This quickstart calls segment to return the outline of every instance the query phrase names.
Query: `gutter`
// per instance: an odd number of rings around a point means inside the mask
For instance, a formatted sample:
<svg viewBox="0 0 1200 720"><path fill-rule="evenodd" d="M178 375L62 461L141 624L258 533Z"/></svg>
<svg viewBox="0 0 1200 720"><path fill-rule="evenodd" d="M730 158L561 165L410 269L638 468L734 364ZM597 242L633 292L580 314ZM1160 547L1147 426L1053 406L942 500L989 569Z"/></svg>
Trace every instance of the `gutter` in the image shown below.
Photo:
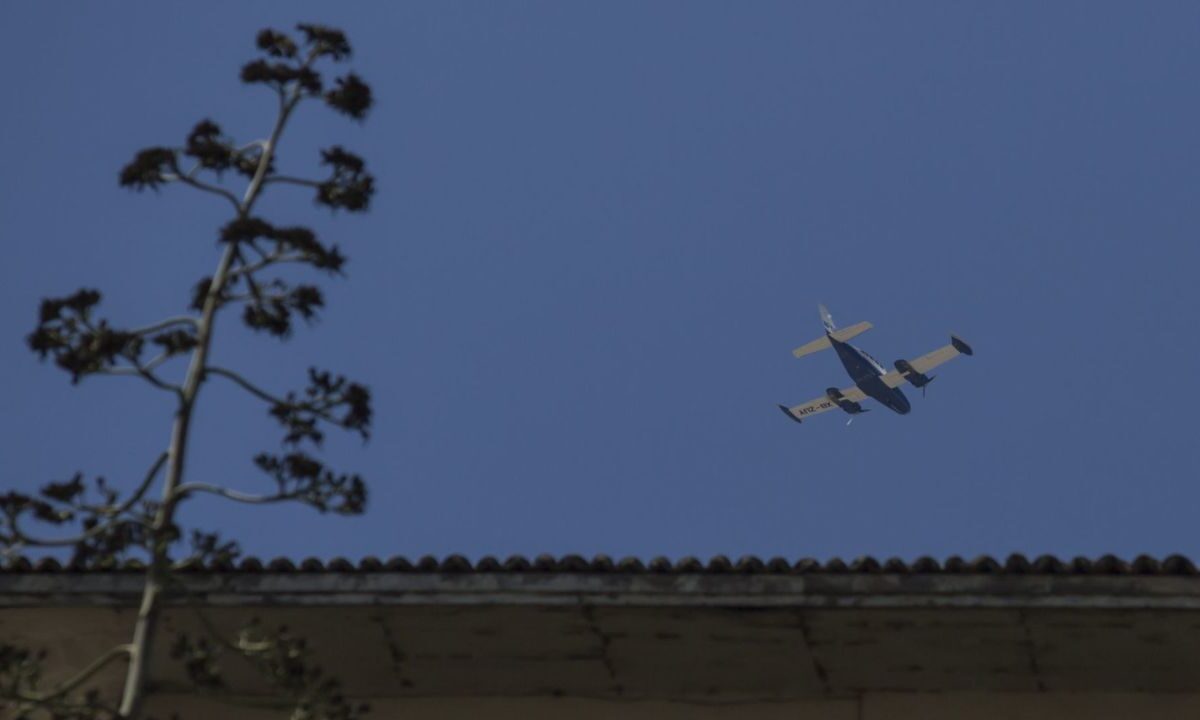
<svg viewBox="0 0 1200 720"><path fill-rule="evenodd" d="M1200 610L1200 577L1164 575L950 574L775 574L524 572L431 573L427 572L250 572L194 571L174 575L180 589L167 600L167 605L236 606L491 606L588 606L756 609L781 608L910 609L1056 608L1108 610ZM145 577L135 572L0 572L0 608L135 607L142 590Z"/></svg>

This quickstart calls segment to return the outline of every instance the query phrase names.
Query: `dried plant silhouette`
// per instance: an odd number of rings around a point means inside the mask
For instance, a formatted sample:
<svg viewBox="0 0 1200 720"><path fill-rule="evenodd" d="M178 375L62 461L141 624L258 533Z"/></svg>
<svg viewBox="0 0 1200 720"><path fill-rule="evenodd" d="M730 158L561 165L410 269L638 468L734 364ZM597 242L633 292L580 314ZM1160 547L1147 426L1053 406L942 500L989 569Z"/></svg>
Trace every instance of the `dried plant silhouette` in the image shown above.
<svg viewBox="0 0 1200 720"><path fill-rule="evenodd" d="M304 388L277 393L210 359L218 319L235 307L247 328L286 340L299 320L312 320L325 304L319 286L286 280L279 270L284 265L306 265L321 275L338 276L347 260L337 245L324 243L307 227L274 224L254 213L268 187L281 191L311 190L316 203L334 211L365 212L376 189L362 157L336 145L320 150L320 163L329 173L318 180L279 175L275 161L285 129L299 107L311 101L361 121L372 106L371 89L352 71L328 81L319 68L347 60L352 50L341 30L301 23L295 36L267 29L256 36L261 56L242 67L241 82L262 87L278 96L277 114L266 138L238 144L210 119L200 120L180 146L153 146L140 151L119 173L119 185L138 192L176 186L199 191L228 204L232 217L217 233L218 258L215 270L182 294L187 311L138 327L123 327L98 316L101 293L88 288L42 302L28 345L41 359L51 361L77 382L93 376L128 376L170 396L174 405L167 444L142 477L120 485L79 475L46 485L33 495L11 492L0 496L0 551L12 559L23 553L70 552L69 564L79 569L105 569L132 562L144 565L144 589L129 641L84 664L72 677L48 687L42 681L46 653L0 643L0 715L17 718L46 717L65 720L141 718L148 691L149 660L164 600L180 592L173 574L187 566L229 563L239 554L238 546L214 533L180 528L176 520L181 503L203 494L248 504L303 503L323 512L356 515L364 512L368 493L361 477L332 470L314 455L330 426L367 436L373 415L367 387L325 370L310 368ZM181 662L198 691L217 692L224 686L219 660L232 654L258 668L293 708L292 718L350 719L366 710L343 697L338 682L313 665L305 642L284 628L269 630L254 623L232 638L211 634L176 637L159 657ZM266 477L269 491L259 494L185 478L193 413L207 382L229 382L262 401L283 432L284 453L260 453L252 462ZM108 697L93 685L98 674L124 662L125 681L119 697Z"/></svg>

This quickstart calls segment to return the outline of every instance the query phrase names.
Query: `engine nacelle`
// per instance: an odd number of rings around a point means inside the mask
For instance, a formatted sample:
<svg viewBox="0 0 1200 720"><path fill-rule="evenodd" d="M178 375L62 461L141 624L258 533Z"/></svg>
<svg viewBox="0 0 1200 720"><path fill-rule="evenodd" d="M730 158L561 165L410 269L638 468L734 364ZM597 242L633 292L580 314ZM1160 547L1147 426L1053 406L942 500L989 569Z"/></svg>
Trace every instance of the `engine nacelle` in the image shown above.
<svg viewBox="0 0 1200 720"><path fill-rule="evenodd" d="M894 362L895 367L905 378L909 382L915 387L922 388L929 384L935 378L932 376L928 376L915 370L909 361L901 359Z"/></svg>
<svg viewBox="0 0 1200 720"><path fill-rule="evenodd" d="M849 414L859 414L867 411L857 402L846 399L839 389L831 387L826 390L827 397L836 404L844 411Z"/></svg>

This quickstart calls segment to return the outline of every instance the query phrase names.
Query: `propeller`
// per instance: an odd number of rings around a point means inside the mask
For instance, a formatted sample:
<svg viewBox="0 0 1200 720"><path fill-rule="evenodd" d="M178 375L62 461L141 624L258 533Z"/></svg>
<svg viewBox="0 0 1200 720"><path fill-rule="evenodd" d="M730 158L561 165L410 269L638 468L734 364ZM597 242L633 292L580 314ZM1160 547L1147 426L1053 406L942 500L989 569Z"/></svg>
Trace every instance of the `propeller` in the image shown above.
<svg viewBox="0 0 1200 720"><path fill-rule="evenodd" d="M854 417L858 414L862 414L870 411L870 408L861 408L858 412L851 414L846 424L847 428L853 421Z"/></svg>

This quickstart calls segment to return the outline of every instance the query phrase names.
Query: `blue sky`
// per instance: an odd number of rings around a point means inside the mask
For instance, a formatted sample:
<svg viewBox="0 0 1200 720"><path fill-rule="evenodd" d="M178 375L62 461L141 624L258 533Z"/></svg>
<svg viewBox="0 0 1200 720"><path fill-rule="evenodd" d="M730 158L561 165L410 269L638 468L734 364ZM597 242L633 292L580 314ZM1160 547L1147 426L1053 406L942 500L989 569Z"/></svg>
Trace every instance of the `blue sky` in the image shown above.
<svg viewBox="0 0 1200 720"><path fill-rule="evenodd" d="M302 508L249 509L206 501L188 508L187 522L224 531L255 555L530 554L860 556L1199 553L1196 334L1200 125L1200 7L1193 3L560 3L212 3L201 5L5 3L0 9L6 102L0 121L0 238L0 361L6 383L0 429L2 484L25 489L79 470L129 484L168 440L169 402L130 380L93 378L76 387L24 348L39 299L87 285L103 289L108 317L133 326L184 309L189 287L216 264L215 229L228 218L219 201L178 188L138 195L118 189L115 172L142 146L180 142L194 122L210 116L243 141L266 134L272 99L235 79L259 28L312 20L344 27L356 49L351 66L372 84L379 104L362 126L310 105L285 136L280 165L298 174L314 170L317 148L339 143L368 157L380 187L370 215L329 217L303 193L277 192L263 214L281 223L308 223L349 252L348 279L324 283L329 310L288 345L248 334L228 315L214 349L217 360L282 391L312 363L340 370L372 386L378 411L373 440L334 439L325 456L337 467L364 473L374 492L365 519L327 518ZM958 332L978 353L950 364L905 418L879 408L847 427L840 413L794 425L774 407L808 400L847 379L831 352L795 360L789 350L820 334L816 303L827 303L840 323L874 322L860 344L886 363L924 353ZM256 403L212 382L200 401L190 478L264 489L248 458L279 443L276 428Z"/></svg>

